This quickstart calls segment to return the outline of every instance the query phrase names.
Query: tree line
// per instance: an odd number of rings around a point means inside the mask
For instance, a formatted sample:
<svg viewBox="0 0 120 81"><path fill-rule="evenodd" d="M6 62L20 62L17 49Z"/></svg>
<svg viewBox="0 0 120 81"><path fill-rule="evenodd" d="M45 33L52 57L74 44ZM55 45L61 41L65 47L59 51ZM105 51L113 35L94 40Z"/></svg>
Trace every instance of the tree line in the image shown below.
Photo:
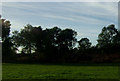
<svg viewBox="0 0 120 81"><path fill-rule="evenodd" d="M114 24L108 25L107 27L103 27L102 31L101 32L98 36L97 43L95 46L92 46L92 44L88 38L82 38L78 40L76 37L77 36L77 32L75 30L68 28L64 29L58 28L60 27L47 28L43 30L41 26L33 27L32 25L28 24L22 29L19 31L15 31L10 34L11 24L9 23L11 22L4 19L0 19L1 26L2 30L2 35L0 35L1 39L2 47L2 54L3 62L30 62L28 63L35 62L41 63L44 62L52 62L57 63L61 62L68 63L87 63L106 62L120 62L120 31L117 29L116 29Z"/></svg>

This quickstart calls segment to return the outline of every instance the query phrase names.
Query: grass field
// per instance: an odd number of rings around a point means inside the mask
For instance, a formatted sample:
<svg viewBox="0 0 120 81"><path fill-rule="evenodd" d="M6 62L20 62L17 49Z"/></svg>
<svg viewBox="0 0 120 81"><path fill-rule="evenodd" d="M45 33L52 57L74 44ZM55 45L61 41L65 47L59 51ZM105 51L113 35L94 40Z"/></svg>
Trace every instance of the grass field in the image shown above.
<svg viewBox="0 0 120 81"><path fill-rule="evenodd" d="M2 76L3 79L118 79L119 77L119 67L117 66L81 66L65 65L67 66L63 65L50 65L34 64L15 64L7 63L3 63Z"/></svg>

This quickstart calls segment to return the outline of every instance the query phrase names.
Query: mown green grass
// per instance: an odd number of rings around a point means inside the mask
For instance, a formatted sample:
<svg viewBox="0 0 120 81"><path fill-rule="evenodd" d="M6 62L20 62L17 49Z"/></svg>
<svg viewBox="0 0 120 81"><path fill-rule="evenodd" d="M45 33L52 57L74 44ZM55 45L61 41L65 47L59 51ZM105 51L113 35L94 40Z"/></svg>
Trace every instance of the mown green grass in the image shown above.
<svg viewBox="0 0 120 81"><path fill-rule="evenodd" d="M119 77L119 67L117 66L74 66L72 65L73 66L66 65L68 66L62 65L50 65L34 64L15 64L7 63L3 63L2 74L2 78L5 79L118 79Z"/></svg>
<svg viewBox="0 0 120 81"><path fill-rule="evenodd" d="M2 80L2 63L0 63L0 80Z"/></svg>

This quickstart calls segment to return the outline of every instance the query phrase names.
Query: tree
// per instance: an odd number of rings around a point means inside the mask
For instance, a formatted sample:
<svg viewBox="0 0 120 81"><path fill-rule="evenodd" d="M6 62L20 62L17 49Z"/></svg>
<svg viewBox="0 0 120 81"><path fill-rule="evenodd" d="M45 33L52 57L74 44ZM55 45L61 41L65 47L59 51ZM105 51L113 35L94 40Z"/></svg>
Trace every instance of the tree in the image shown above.
<svg viewBox="0 0 120 81"><path fill-rule="evenodd" d="M0 20L2 23L2 25L1 24L0 26L2 26L1 29L2 27L2 39L3 43L8 37L9 39L10 29L10 25L11 27L10 21L6 21L5 19L0 19Z"/></svg>
<svg viewBox="0 0 120 81"><path fill-rule="evenodd" d="M79 42L78 40L79 46L79 48L82 49L87 49L91 47L91 43L88 38L82 38Z"/></svg>
<svg viewBox="0 0 120 81"><path fill-rule="evenodd" d="M46 48L50 46L52 46L56 47L57 45L57 38L61 31L61 29L57 27L55 27L53 28L44 30L43 33L43 39L44 43L43 43L46 47Z"/></svg>
<svg viewBox="0 0 120 81"><path fill-rule="evenodd" d="M53 28L43 30L42 33L42 47L43 51L45 54L44 55L46 56L47 60L52 61L52 60L56 60L57 56L57 46L58 46L57 42L57 38L59 34L61 31L61 29L57 27L53 27Z"/></svg>
<svg viewBox="0 0 120 81"><path fill-rule="evenodd" d="M37 51L41 51L43 47L43 42L42 31L43 33L41 26L37 26L39 27L33 27L30 32L31 34L31 42L34 43L36 49L34 50Z"/></svg>
<svg viewBox="0 0 120 81"><path fill-rule="evenodd" d="M1 39L2 37L2 52L3 56L2 54L3 58L3 59L8 58L11 56L11 51L12 53L11 48L12 47L11 38L9 37L10 33L10 25L11 27L10 21L8 21L4 19L1 19L0 17L0 21L1 23L0 28L2 28L2 35L1 34L0 36L2 36Z"/></svg>
<svg viewBox="0 0 120 81"><path fill-rule="evenodd" d="M31 52L35 50L35 42L34 44L35 37L34 39L35 33L33 33L34 26L33 28L31 24L30 26L28 23L28 25L23 28L25 29L22 29L19 33L18 31L14 31L13 34L12 38L13 40L14 46L17 50L20 46L22 50L23 51L28 54L29 54L33 53Z"/></svg>
<svg viewBox="0 0 120 81"><path fill-rule="evenodd" d="M118 30L116 35L114 36L113 40L114 44L120 44L120 30Z"/></svg>
<svg viewBox="0 0 120 81"><path fill-rule="evenodd" d="M13 44L12 50L13 50L17 53L18 50L20 53L19 49L20 45L21 47L22 45L21 41L23 41L21 38L19 31L16 31L12 32L13 36L12 34L11 40Z"/></svg>
<svg viewBox="0 0 120 81"><path fill-rule="evenodd" d="M76 38L77 32L71 29L64 29L66 30L62 30L58 36L57 39L58 49L66 51L72 49L74 47L77 40Z"/></svg>
<svg viewBox="0 0 120 81"><path fill-rule="evenodd" d="M114 38L117 34L117 28L116 30L115 25L111 24L113 25L109 25L108 27L104 27L101 32L98 36L98 41L97 39L98 43L97 45L99 48L109 44L113 44L114 43L113 39L114 41Z"/></svg>

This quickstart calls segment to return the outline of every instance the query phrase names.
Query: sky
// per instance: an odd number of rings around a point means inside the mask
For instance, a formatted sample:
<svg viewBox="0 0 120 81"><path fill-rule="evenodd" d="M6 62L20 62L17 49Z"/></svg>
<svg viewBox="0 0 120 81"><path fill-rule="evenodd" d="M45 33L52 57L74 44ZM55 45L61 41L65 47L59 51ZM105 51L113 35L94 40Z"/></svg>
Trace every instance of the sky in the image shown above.
<svg viewBox="0 0 120 81"><path fill-rule="evenodd" d="M12 26L11 24L11 29L12 31L17 30L19 30L25 26L25 25L30 24L34 26L42 26L43 29L47 28L51 28L57 26L62 29L69 28L70 28L76 31L78 35L77 34L77 39L79 40L84 37L88 37L94 46L97 42L96 40L97 40L98 35L101 31L102 28L111 24L115 24L117 29L118 25L118 3L116 2L3 2L2 5L2 18L4 18L11 21Z"/></svg>
<svg viewBox="0 0 120 81"><path fill-rule="evenodd" d="M118 21L120 21L120 0L118 3L118 14L119 12L118 17ZM120 22L118 22L118 30L120 30Z"/></svg>

